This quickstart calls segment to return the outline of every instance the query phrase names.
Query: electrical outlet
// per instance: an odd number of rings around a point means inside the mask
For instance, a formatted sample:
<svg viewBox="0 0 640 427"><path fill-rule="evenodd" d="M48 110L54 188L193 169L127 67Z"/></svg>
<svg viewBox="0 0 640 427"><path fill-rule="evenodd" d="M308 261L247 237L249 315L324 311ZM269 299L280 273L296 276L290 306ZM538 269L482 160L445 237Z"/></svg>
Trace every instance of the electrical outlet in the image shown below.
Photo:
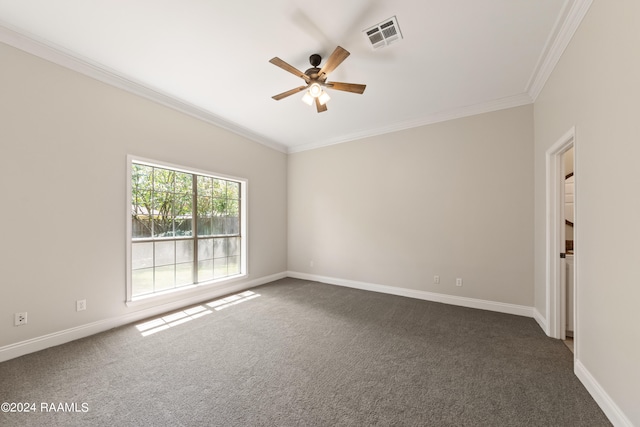
<svg viewBox="0 0 640 427"><path fill-rule="evenodd" d="M15 326L19 326L26 325L27 323L27 312L21 312L19 313L15 313L14 318L14 324Z"/></svg>
<svg viewBox="0 0 640 427"><path fill-rule="evenodd" d="M433 279L433 284L440 284L440 276L436 275L435 275Z"/></svg>
<svg viewBox="0 0 640 427"><path fill-rule="evenodd" d="M456 286L461 287L463 285L463 281L462 278L456 278Z"/></svg>
<svg viewBox="0 0 640 427"><path fill-rule="evenodd" d="M312 259L309 264L311 268L312 267L313 269L314 265L314 261Z"/></svg>
<svg viewBox="0 0 640 427"><path fill-rule="evenodd" d="M82 311L86 310L86 300L77 300L76 303L76 311Z"/></svg>

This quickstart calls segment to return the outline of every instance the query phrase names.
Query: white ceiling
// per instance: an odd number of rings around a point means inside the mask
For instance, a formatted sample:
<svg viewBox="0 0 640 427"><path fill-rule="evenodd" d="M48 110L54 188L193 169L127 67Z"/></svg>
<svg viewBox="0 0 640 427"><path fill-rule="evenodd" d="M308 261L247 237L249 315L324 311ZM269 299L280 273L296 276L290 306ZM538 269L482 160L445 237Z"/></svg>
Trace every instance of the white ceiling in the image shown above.
<svg viewBox="0 0 640 427"><path fill-rule="evenodd" d="M290 0L255 0L233 1L211 0L0 0L0 40L214 123L288 153L449 119L533 102L586 10L582 0L369 0L305 2ZM304 81L267 62L275 55L302 71L310 67L307 57L318 52L325 60L338 44L352 53L327 79L368 85L363 95L332 91L327 111L320 114L300 101L301 93L276 102L271 96L302 85ZM404 40L374 51L361 30L396 15Z"/></svg>

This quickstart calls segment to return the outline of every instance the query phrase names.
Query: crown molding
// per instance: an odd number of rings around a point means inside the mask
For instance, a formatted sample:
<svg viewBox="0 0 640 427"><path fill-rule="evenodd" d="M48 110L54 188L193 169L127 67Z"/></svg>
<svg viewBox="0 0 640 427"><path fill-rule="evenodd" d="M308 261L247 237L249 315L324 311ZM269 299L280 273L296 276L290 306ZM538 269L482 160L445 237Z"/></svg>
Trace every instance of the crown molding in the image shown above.
<svg viewBox="0 0 640 427"><path fill-rule="evenodd" d="M137 81L103 65L0 21L0 41L21 50L51 62L188 115L283 153L294 153L409 129L431 124L533 103L539 95L561 56L594 0L566 0L562 10L546 43L535 69L528 82L524 93L479 104L457 108L417 118L397 122L388 126L354 132L334 138L291 147L261 135L183 100Z"/></svg>
<svg viewBox="0 0 640 427"><path fill-rule="evenodd" d="M593 1L594 0L566 0L562 10L547 41L532 75L530 78L525 90L534 102L537 98L572 38L583 19L586 15Z"/></svg>
<svg viewBox="0 0 640 427"><path fill-rule="evenodd" d="M289 148L288 153L293 153L306 151L356 140L410 129L418 127L476 115L531 104L533 101L527 92L520 94L494 100L483 103L452 109L432 114L425 117L397 122L391 125L348 134L335 138L318 142L300 145Z"/></svg>
<svg viewBox="0 0 640 427"><path fill-rule="evenodd" d="M195 118L224 129L255 142L259 143L275 150L286 153L286 147L282 144L264 137L248 129L196 106L188 102L137 81L103 65L84 57L78 55L62 47L41 39L34 35L0 21L0 41L6 44L48 61L128 92L137 95Z"/></svg>

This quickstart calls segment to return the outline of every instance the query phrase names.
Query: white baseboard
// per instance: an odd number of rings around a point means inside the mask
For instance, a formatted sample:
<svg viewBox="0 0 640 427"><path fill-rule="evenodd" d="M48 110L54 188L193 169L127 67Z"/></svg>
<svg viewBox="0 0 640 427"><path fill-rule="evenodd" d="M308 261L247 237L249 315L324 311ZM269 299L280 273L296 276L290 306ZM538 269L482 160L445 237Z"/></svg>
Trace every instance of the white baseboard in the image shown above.
<svg viewBox="0 0 640 427"><path fill-rule="evenodd" d="M633 427L632 423L610 397L581 362L580 360L576 360L574 364L574 372L614 426L625 427Z"/></svg>
<svg viewBox="0 0 640 427"><path fill-rule="evenodd" d="M191 305L200 303L207 300L238 292L280 279L287 277L286 271L272 275L267 276L240 283L234 283L217 287L209 292L203 293L145 309L121 316L105 319L19 342L0 347L0 362L59 345L131 323Z"/></svg>
<svg viewBox="0 0 640 427"><path fill-rule="evenodd" d="M548 324L546 319L534 306L533 311L533 317L548 337L550 333L548 329Z"/></svg>
<svg viewBox="0 0 640 427"><path fill-rule="evenodd" d="M316 281L329 284L371 291L408 297L459 306L517 315L527 317L534 317L534 308L532 307L511 304L449 295L417 290L389 286L323 276L297 272L289 271L288 276L294 278Z"/></svg>
<svg viewBox="0 0 640 427"><path fill-rule="evenodd" d="M546 333L547 324L545 318L533 307L469 298L369 283L289 271L217 288L207 293L135 312L127 315L102 320L56 332L16 343L0 347L0 362L8 360L95 334L177 309L232 293L241 291L287 277L316 281L329 284L425 300L534 318ZM576 359L574 369L576 375L612 423L614 426L633 427L631 422L580 361Z"/></svg>

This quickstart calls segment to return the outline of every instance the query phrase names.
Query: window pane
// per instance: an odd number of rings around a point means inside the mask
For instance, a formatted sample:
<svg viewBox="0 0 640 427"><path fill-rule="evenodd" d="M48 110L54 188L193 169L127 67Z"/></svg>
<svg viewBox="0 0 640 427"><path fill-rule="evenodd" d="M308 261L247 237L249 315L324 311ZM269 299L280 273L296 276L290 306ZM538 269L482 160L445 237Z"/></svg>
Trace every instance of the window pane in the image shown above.
<svg viewBox="0 0 640 427"><path fill-rule="evenodd" d="M137 213L148 215L150 210L151 205L152 191L144 189L132 188L132 198L133 204L140 207L140 209Z"/></svg>
<svg viewBox="0 0 640 427"><path fill-rule="evenodd" d="M212 209L213 215L218 216L223 216L226 214L227 206L227 199L225 198L213 198L212 201Z"/></svg>
<svg viewBox="0 0 640 427"><path fill-rule="evenodd" d="M179 263L192 262L194 258L194 240L180 240L175 242L176 246L176 262Z"/></svg>
<svg viewBox="0 0 640 427"><path fill-rule="evenodd" d="M175 241L165 241L163 242L155 242L155 266L160 266L167 265L175 263Z"/></svg>
<svg viewBox="0 0 640 427"><path fill-rule="evenodd" d="M173 207L174 196L173 193L161 192L154 192L154 199L152 204L153 208L152 208L154 227L154 237L169 237L173 236Z"/></svg>
<svg viewBox="0 0 640 427"><path fill-rule="evenodd" d="M224 219L225 227L225 234L226 234L230 235L239 234L240 230L239 229L239 218L237 217L227 217Z"/></svg>
<svg viewBox="0 0 640 427"><path fill-rule="evenodd" d="M213 260L207 260L203 261L198 261L198 283L214 279L213 278Z"/></svg>
<svg viewBox="0 0 640 427"><path fill-rule="evenodd" d="M151 208L151 192L147 191L132 189L132 238L142 238L151 236L151 218L150 214Z"/></svg>
<svg viewBox="0 0 640 427"><path fill-rule="evenodd" d="M227 257L227 239L225 238L217 238L215 239L214 240L214 258L218 258Z"/></svg>
<svg viewBox="0 0 640 427"><path fill-rule="evenodd" d="M226 187L227 181L219 179L213 179L213 197L220 198L226 198Z"/></svg>
<svg viewBox="0 0 640 427"><path fill-rule="evenodd" d="M231 237L233 238L228 238L228 246L227 255L230 256L236 256L240 255L240 238L238 237Z"/></svg>
<svg viewBox="0 0 640 427"><path fill-rule="evenodd" d="M227 181L227 198L236 200L240 198L240 184L236 182Z"/></svg>
<svg viewBox="0 0 640 427"><path fill-rule="evenodd" d="M132 271L132 295L135 296L141 295L153 292L153 283L154 275L153 268L147 268L143 269L137 270Z"/></svg>
<svg viewBox="0 0 640 427"><path fill-rule="evenodd" d="M153 243L149 242L150 243L132 243L132 269L135 270L146 268L153 267Z"/></svg>
<svg viewBox="0 0 640 427"><path fill-rule="evenodd" d="M151 236L151 226L152 228L151 222L148 216L145 217L141 216L132 215L132 238L136 239L137 238L145 238Z"/></svg>
<svg viewBox="0 0 640 427"><path fill-rule="evenodd" d="M155 267L155 272L154 291L159 291L173 288L175 284L175 265L169 265L167 266Z"/></svg>
<svg viewBox="0 0 640 427"><path fill-rule="evenodd" d="M212 216L211 215L213 211L212 198L207 196L204 196L199 194L197 199L198 205L198 212L199 216L204 217Z"/></svg>
<svg viewBox="0 0 640 427"><path fill-rule="evenodd" d="M231 275L240 274L240 257L238 256L228 257L228 275Z"/></svg>
<svg viewBox="0 0 640 427"><path fill-rule="evenodd" d="M176 264L176 286L180 286L189 285L194 283L193 272L193 263L182 263L180 264Z"/></svg>
<svg viewBox="0 0 640 427"><path fill-rule="evenodd" d="M212 234L215 235L220 235L225 234L225 221L226 221L225 217L221 216L216 216L212 218L213 225Z"/></svg>
<svg viewBox="0 0 640 427"><path fill-rule="evenodd" d="M187 237L193 235L192 228L192 218L176 218L174 222L175 235L179 237Z"/></svg>
<svg viewBox="0 0 640 427"><path fill-rule="evenodd" d="M212 197L212 190L213 186L211 177L197 176L197 189L198 195Z"/></svg>
<svg viewBox="0 0 640 427"><path fill-rule="evenodd" d="M212 223L212 218L208 217L202 217L198 218L198 236L209 236L213 234L212 231L213 230Z"/></svg>
<svg viewBox="0 0 640 427"><path fill-rule="evenodd" d="M214 254L213 247L213 239L203 239L198 241L198 259L201 261L212 259Z"/></svg>
<svg viewBox="0 0 640 427"><path fill-rule="evenodd" d="M137 164L132 164L132 188L139 190L151 190L153 187L153 168L149 166Z"/></svg>
<svg viewBox="0 0 640 427"><path fill-rule="evenodd" d="M212 210L212 199L209 197L198 196L198 235L201 236L212 235L212 226L211 222Z"/></svg>
<svg viewBox="0 0 640 427"><path fill-rule="evenodd" d="M191 194L176 194L174 202L174 228L176 236L192 236L192 208L193 200Z"/></svg>
<svg viewBox="0 0 640 427"><path fill-rule="evenodd" d="M214 279L221 278L227 276L227 258L217 258L213 260L214 264Z"/></svg>
<svg viewBox="0 0 640 427"><path fill-rule="evenodd" d="M229 199L226 206L227 210L226 211L226 215L230 217L238 217L239 215L239 202L236 200Z"/></svg>
<svg viewBox="0 0 640 427"><path fill-rule="evenodd" d="M193 175L188 173L176 172L175 175L175 187L174 192L180 194L188 194L190 198L193 191L192 181L193 183Z"/></svg>
<svg viewBox="0 0 640 427"><path fill-rule="evenodd" d="M175 172L167 169L158 168L154 168L154 173L153 177L154 181L154 190L157 192L173 192L174 188Z"/></svg>

